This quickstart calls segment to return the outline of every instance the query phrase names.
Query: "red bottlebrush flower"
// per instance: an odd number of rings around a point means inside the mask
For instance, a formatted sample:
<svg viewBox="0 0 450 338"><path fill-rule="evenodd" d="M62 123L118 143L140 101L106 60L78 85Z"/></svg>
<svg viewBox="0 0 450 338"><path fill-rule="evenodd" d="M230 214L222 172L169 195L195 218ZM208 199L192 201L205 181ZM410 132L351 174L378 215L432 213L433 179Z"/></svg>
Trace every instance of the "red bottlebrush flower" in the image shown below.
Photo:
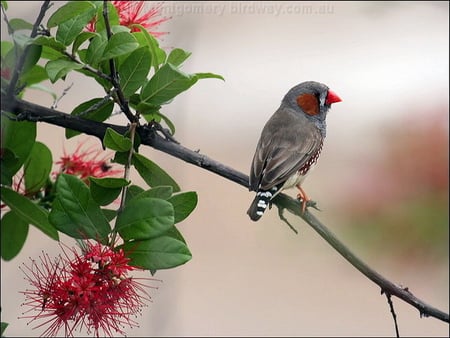
<svg viewBox="0 0 450 338"><path fill-rule="evenodd" d="M154 30L160 25L170 19L170 17L161 17L162 11L161 12L162 3L153 4L147 11L144 7L147 2L145 1L111 1L112 5L116 8L119 16L119 24L130 28L132 32L137 32L140 30L131 26L134 24L140 24L151 34L155 37L158 38L168 33L169 32L159 32ZM95 23L97 19L95 17L88 25L85 29L95 33Z"/></svg>
<svg viewBox="0 0 450 338"><path fill-rule="evenodd" d="M129 27L134 24L139 24L146 28L148 32L155 37L160 37L168 32L157 32L153 30L164 22L170 19L165 17L161 18L157 18L162 15L161 14L162 3L157 3L144 13L144 6L147 1L112 1L112 3L116 8L118 12L120 20L121 25ZM136 32L140 30L132 27L132 32Z"/></svg>
<svg viewBox="0 0 450 338"><path fill-rule="evenodd" d="M86 182L88 182L88 177L90 176L98 178L107 177L112 177L123 174L123 170L119 169L113 169L109 162L108 155L99 159L99 155L102 154L102 150L89 149L82 151L81 148L83 144L80 144L72 154L64 154L56 164L61 166L58 173L64 173L77 176Z"/></svg>
<svg viewBox="0 0 450 338"><path fill-rule="evenodd" d="M143 284L135 278L128 276L128 272L139 269L130 265L122 250L114 251L110 248L97 243L86 242L82 254L78 254L76 250L72 249L73 259L65 252L52 261L48 255L44 253L40 258L40 262L31 259L31 266L23 265L21 269L30 283L32 288L22 292L27 298L22 305L30 307L21 318L29 318L31 322L39 320L45 320L34 328L48 326L41 336L55 336L63 328L65 336L72 336L75 331L85 328L89 334L111 336L115 333L124 335L123 326L133 327L138 325L131 317L136 316L151 298L145 288L158 288ZM29 315L33 311L38 313Z"/></svg>

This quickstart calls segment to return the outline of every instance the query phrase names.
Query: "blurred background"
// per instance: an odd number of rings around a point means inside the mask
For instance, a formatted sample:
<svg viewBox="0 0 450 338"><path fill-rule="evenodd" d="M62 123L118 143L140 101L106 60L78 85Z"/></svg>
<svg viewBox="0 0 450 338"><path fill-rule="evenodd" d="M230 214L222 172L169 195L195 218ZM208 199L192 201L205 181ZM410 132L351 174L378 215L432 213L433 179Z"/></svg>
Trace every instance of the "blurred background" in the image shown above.
<svg viewBox="0 0 450 338"><path fill-rule="evenodd" d="M231 2L164 2L161 15L171 18L158 29L168 32L159 43L168 50L177 47L193 52L182 68L187 72L213 72L224 76L225 82L212 79L202 80L161 110L176 124L176 138L184 145L247 174L261 129L290 88L303 81L315 80L326 84L344 100L333 106L328 116L328 131L319 164L305 182L304 188L323 211L311 211L338 236L355 254L389 280L406 287L421 300L449 313L449 218L448 207L449 119L448 115L449 67L448 2ZM150 148L141 151L168 171L185 191L198 191L199 203L193 214L179 226L193 254L193 259L183 266L155 274L162 281L152 295L153 301L138 320L140 327L127 332L131 336L395 336L394 324L385 297L380 295L380 289L356 270L303 221L286 215L299 232L298 236L278 218L276 209L269 210L258 223L251 222L245 212L255 194L220 177ZM29 237L21 253L11 261L1 263L1 293L2 321L10 322L6 336L38 336L41 331L16 318L21 315L22 290L28 287L17 265L45 250L56 255L60 246L31 227ZM420 318L418 310L393 297L401 336L449 336L449 325L434 318ZM70 84L74 85L58 104L58 110L69 112L81 102L104 95L94 80L72 75L54 85L59 96ZM97 140L78 137L67 141L61 128L41 123L38 128L38 139L51 147L55 160L81 143L97 144ZM9 2L8 16L34 21L41 2ZM45 94L29 91L25 99L50 107L54 100ZM110 122L125 125L125 118L115 116ZM6 28L2 23L2 39L6 39ZM133 179L144 185L136 174Z"/></svg>

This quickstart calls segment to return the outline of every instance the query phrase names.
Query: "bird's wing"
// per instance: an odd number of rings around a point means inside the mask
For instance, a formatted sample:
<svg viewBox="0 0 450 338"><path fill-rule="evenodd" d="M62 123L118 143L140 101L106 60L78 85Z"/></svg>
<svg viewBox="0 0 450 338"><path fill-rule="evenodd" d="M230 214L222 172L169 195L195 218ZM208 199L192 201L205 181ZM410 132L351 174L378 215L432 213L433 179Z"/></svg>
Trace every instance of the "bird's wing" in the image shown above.
<svg viewBox="0 0 450 338"><path fill-rule="evenodd" d="M263 130L254 156L250 173L250 189L256 191L260 189L267 190L284 182L297 171L316 153L320 146L323 138L320 132L315 125L304 117L300 116L296 113L277 111L267 123Z"/></svg>

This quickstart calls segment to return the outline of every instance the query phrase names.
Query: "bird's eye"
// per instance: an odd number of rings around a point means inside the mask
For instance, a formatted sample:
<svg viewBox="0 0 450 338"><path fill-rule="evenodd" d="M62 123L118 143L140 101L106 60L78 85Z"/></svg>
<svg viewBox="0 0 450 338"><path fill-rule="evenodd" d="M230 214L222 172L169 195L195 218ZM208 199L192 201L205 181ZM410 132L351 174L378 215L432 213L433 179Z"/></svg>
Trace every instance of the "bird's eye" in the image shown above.
<svg viewBox="0 0 450 338"><path fill-rule="evenodd" d="M325 105L326 99L326 95L318 95L317 93L317 98L321 107Z"/></svg>

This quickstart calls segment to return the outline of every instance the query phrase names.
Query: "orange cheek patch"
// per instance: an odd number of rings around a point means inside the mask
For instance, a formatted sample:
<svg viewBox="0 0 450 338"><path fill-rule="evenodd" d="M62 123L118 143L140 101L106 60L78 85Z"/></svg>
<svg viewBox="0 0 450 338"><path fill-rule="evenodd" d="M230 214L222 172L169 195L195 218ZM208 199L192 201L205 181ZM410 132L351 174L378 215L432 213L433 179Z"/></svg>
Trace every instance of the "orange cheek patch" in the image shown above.
<svg viewBox="0 0 450 338"><path fill-rule="evenodd" d="M296 101L298 105L306 114L311 115L315 115L319 114L319 104L317 98L312 94L301 94L303 95L298 96Z"/></svg>

